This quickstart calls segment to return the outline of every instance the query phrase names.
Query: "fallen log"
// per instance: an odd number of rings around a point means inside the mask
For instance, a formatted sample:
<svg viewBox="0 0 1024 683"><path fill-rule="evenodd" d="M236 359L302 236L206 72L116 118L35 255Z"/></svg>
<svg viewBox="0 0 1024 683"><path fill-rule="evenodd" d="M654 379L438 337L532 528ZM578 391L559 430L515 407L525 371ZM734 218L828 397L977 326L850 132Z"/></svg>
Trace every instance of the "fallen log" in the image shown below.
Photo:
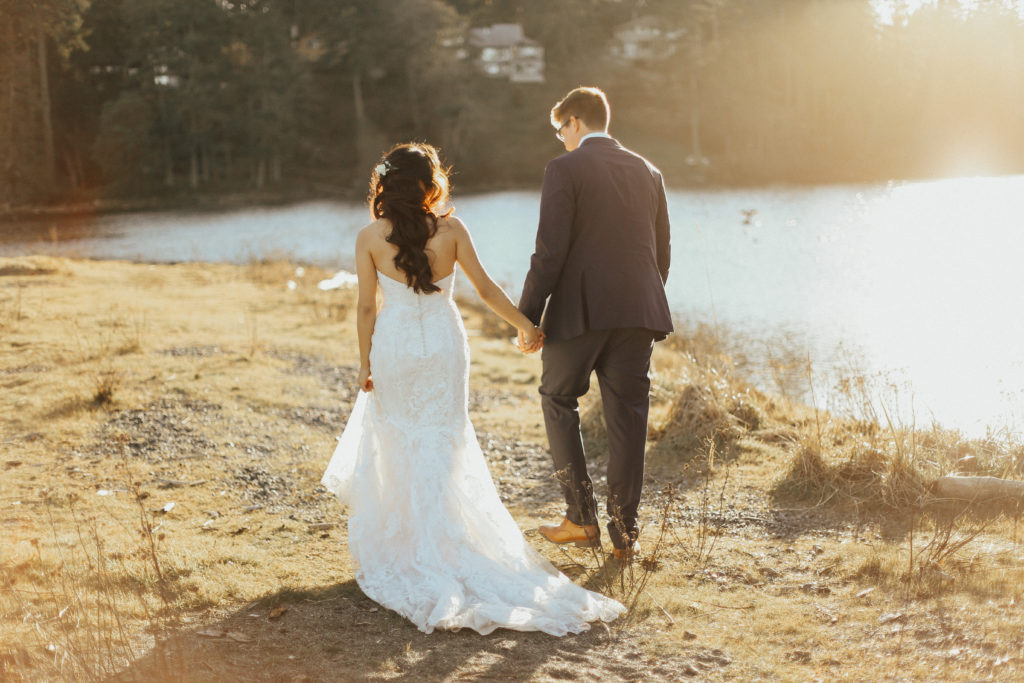
<svg viewBox="0 0 1024 683"><path fill-rule="evenodd" d="M938 478L935 482L932 490L934 495L939 498L957 499L973 501L1000 499L1011 499L1024 498L1024 481L1007 480L989 476L970 476L951 475Z"/></svg>

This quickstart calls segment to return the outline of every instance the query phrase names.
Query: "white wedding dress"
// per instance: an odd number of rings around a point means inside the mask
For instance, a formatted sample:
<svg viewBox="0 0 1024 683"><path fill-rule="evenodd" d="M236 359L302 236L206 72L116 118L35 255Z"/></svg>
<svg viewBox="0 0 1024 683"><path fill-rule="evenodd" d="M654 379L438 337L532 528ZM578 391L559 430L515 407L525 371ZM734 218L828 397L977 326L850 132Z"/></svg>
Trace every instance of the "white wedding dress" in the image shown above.
<svg viewBox="0 0 1024 683"><path fill-rule="evenodd" d="M626 609L620 603L576 585L527 544L518 526L502 504L488 470L467 412L469 351L462 320L452 298L454 273L436 282L442 292L418 295L403 283L378 273L385 302L375 322L370 358L375 390L360 393L321 482L349 507L348 546L356 567L356 581L367 596L411 620L421 630L471 628L484 635L500 628L561 634L586 630L592 620L613 620Z"/></svg>

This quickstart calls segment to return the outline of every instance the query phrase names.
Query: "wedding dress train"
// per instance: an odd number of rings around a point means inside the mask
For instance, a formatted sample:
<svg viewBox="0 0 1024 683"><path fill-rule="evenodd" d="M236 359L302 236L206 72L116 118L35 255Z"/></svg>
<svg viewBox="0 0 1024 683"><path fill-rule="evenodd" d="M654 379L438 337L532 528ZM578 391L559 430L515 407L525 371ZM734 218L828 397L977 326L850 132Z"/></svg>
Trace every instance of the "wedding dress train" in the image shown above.
<svg viewBox="0 0 1024 683"><path fill-rule="evenodd" d="M321 482L349 507L348 545L356 567L356 581L368 597L410 619L420 630L471 628L485 635L497 628L536 630L558 635L586 630L591 620L611 621L626 610L620 603L576 585L528 545L497 494L467 412L469 351L463 324L452 297L454 273L436 282L442 292L418 295L403 283L378 273L385 302L376 320L370 356L375 390L360 393Z"/></svg>

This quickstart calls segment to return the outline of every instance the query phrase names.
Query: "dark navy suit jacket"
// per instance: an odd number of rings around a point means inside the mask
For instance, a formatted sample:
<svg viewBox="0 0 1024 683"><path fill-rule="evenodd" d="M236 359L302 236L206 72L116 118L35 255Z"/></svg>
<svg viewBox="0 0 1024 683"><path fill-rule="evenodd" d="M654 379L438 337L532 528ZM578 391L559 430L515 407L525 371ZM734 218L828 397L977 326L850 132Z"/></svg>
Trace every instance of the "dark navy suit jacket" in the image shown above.
<svg viewBox="0 0 1024 683"><path fill-rule="evenodd" d="M568 340L587 331L636 327L651 329L659 340L674 329L664 287L670 264L670 224L662 175L650 162L609 138L588 138L576 149L549 162L544 175L536 246L519 304L520 310L543 330L548 340Z"/></svg>

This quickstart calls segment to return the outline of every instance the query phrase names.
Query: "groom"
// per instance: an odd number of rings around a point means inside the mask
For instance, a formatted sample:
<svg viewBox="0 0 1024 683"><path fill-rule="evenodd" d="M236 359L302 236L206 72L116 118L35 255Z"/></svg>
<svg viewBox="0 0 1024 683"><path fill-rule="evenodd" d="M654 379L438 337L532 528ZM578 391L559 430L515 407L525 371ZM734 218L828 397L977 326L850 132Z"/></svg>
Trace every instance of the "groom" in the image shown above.
<svg viewBox="0 0 1024 683"><path fill-rule="evenodd" d="M544 331L540 393L551 453L566 501L566 515L559 525L540 527L540 533L550 541L589 547L600 545L597 505L584 457L577 400L588 391L591 373L596 370L602 398L610 453L607 467L609 532L615 558L628 558L639 552L637 513L642 488L650 386L649 373L653 344L673 330L664 286L670 263L669 217L661 172L642 157L625 148L607 134L610 112L605 94L595 87L575 88L552 108L550 121L568 153L549 162L544 175L536 246L519 305L521 311Z"/></svg>

